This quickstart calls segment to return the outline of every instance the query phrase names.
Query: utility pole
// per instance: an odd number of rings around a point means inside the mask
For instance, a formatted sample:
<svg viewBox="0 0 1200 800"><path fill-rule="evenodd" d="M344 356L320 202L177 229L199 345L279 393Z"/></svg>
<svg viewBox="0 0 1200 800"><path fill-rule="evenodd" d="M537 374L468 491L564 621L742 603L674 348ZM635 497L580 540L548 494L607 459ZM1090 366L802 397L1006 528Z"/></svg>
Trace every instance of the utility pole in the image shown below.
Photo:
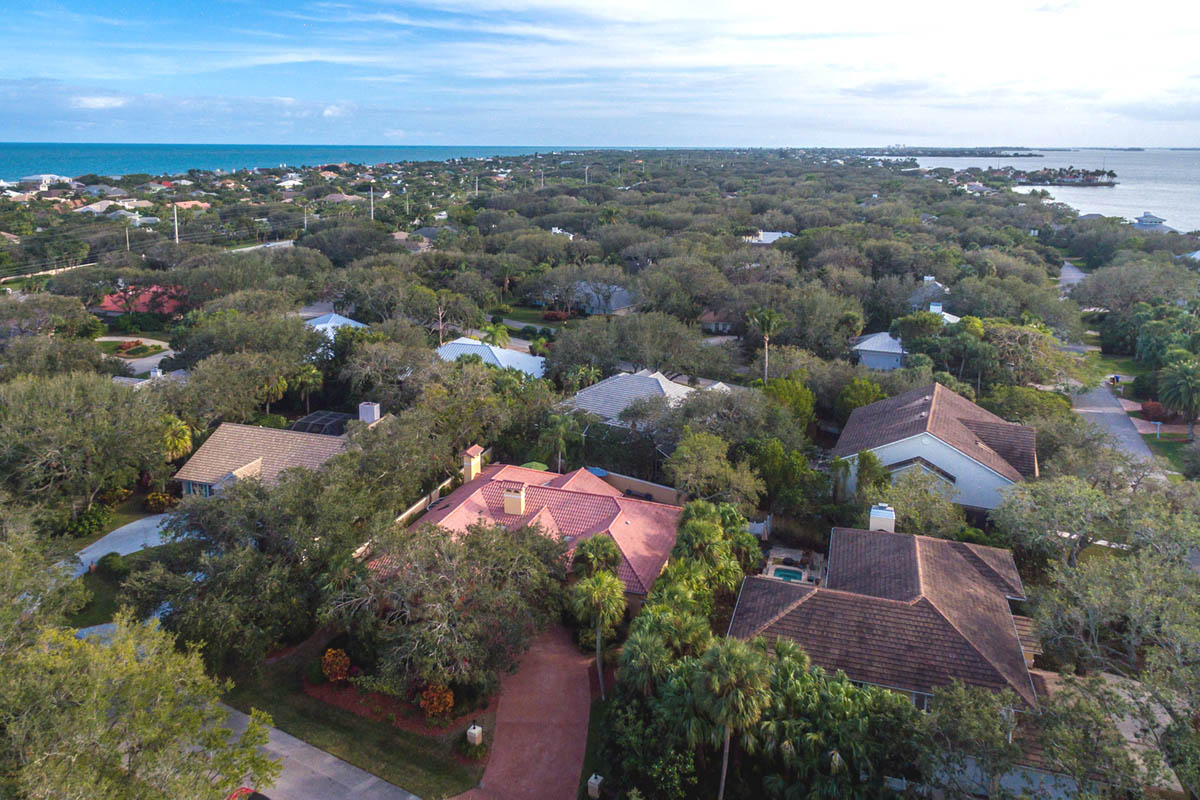
<svg viewBox="0 0 1200 800"><path fill-rule="evenodd" d="M179 241L178 214L177 215L178 206L173 204L174 237L174 241L177 245Z"/></svg>
<svg viewBox="0 0 1200 800"><path fill-rule="evenodd" d="M303 228L306 233L307 231L307 203L302 204L303 216Z"/></svg>
<svg viewBox="0 0 1200 800"><path fill-rule="evenodd" d="M541 179L541 184L540 188L544 189L545 185L544 176L544 169L539 169L539 171Z"/></svg>
<svg viewBox="0 0 1200 800"><path fill-rule="evenodd" d="M585 165L585 186L587 186L589 181L588 177L588 173L591 165Z"/></svg>
<svg viewBox="0 0 1200 800"><path fill-rule="evenodd" d="M370 219L374 222L374 213L373 190L373 186L369 187L370 203Z"/></svg>
<svg viewBox="0 0 1200 800"><path fill-rule="evenodd" d="M479 178L476 174L474 182L474 194L477 198L479 190Z"/></svg>
<svg viewBox="0 0 1200 800"><path fill-rule="evenodd" d="M129 227L127 223L125 226L125 233L126 251L129 252L130 250Z"/></svg>

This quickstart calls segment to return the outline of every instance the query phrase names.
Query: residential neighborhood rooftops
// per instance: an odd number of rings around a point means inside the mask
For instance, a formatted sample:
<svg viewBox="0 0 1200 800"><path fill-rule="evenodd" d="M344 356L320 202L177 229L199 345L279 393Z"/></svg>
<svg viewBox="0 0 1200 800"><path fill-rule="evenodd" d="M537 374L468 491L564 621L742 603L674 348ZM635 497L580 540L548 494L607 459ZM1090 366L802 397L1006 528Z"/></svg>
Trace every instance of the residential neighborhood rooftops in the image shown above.
<svg viewBox="0 0 1200 800"><path fill-rule="evenodd" d="M1033 707L1037 702L1020 638L1007 599L1025 596L1009 551L908 534L838 528L831 535L827 582L823 587L760 576L745 578L730 625L729 635L745 639L764 634L770 641L780 636L801 643L815 663L829 670L842 670L852 680L926 695L954 680L988 688L1011 690Z"/></svg>
<svg viewBox="0 0 1200 800"><path fill-rule="evenodd" d="M1008 422L951 391L940 384L935 383L853 410L833 451L835 456L846 457L927 432L976 461L1013 481L1037 476L1036 433L1033 428Z"/></svg>
<svg viewBox="0 0 1200 800"><path fill-rule="evenodd" d="M604 532L613 538L621 554L617 575L630 593L644 595L662 570L674 545L681 507L631 498L584 468L563 474L495 463L484 468L478 475L433 504L417 524L431 524L454 531L464 531L471 525L480 521L503 525L509 529L537 523L548 535L566 539L572 548L583 540Z"/></svg>
<svg viewBox="0 0 1200 800"><path fill-rule="evenodd" d="M345 438L303 432L223 422L217 429L193 454L175 476L177 480L200 484L217 485L234 476L254 462L261 460L261 464L255 468L256 476L266 483L274 483L282 472L292 467L318 468L333 456L343 451L346 445Z"/></svg>
<svg viewBox="0 0 1200 800"><path fill-rule="evenodd" d="M544 358L484 343L480 340L464 336L440 346L437 350L437 355L445 361L455 361L466 355L478 355L485 364L501 368L514 368L540 379L544 373Z"/></svg>
<svg viewBox="0 0 1200 800"><path fill-rule="evenodd" d="M621 413L635 401L650 397L665 397L670 402L679 402L694 390L690 387L672 382L660 372L641 371L634 373L618 373L581 390L569 402L580 410L593 414L608 422L618 422Z"/></svg>
<svg viewBox="0 0 1200 800"><path fill-rule="evenodd" d="M853 350L896 354L901 355L906 353L899 339L890 335L887 331L860 336L852 347Z"/></svg>
<svg viewBox="0 0 1200 800"><path fill-rule="evenodd" d="M343 327L364 328L369 326L365 324L333 312L329 312L305 321L308 326L323 333L330 339L334 339L337 329Z"/></svg>

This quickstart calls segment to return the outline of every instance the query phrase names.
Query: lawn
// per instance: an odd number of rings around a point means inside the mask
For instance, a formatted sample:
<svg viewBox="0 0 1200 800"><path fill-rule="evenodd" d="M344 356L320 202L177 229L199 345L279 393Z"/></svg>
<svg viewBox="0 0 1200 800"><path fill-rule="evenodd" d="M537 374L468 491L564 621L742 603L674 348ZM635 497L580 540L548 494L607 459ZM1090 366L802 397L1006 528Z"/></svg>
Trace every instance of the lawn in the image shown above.
<svg viewBox="0 0 1200 800"><path fill-rule="evenodd" d="M1086 368L1086 380L1090 383L1099 383L1112 374L1135 377L1151 371L1136 363L1133 357L1089 352L1086 356L1085 362ZM1131 381L1123 381L1123 384L1127 384Z"/></svg>
<svg viewBox="0 0 1200 800"><path fill-rule="evenodd" d="M1183 463L1182 456L1189 443L1186 434L1164 434L1161 439L1152 434L1143 434L1142 437L1154 454L1167 464L1170 469L1177 472L1183 472Z"/></svg>
<svg viewBox="0 0 1200 800"><path fill-rule="evenodd" d="M587 782L592 774L599 774L603 775L608 772L603 761L601 750L603 743L603 732L606 725L607 713L605 703L596 698L592 703L589 719L586 748L579 782L578 799L585 800L588 796Z"/></svg>
<svg viewBox="0 0 1200 800"><path fill-rule="evenodd" d="M118 352L118 347L123 343L116 341L101 341L97 343L103 352L107 354L125 358L138 358L163 352L164 348L158 345L148 345L144 344L130 349L124 352Z"/></svg>
<svg viewBox="0 0 1200 800"><path fill-rule="evenodd" d="M513 307L511 312L500 314L502 317L538 327L554 327L556 323L547 322L542 319L543 309L523 307ZM488 316L497 314L499 312L491 311Z"/></svg>
<svg viewBox="0 0 1200 800"><path fill-rule="evenodd" d="M260 678L243 680L225 698L229 704L247 714L253 706L271 714L275 726L306 742L428 800L452 797L474 787L482 775L483 765L462 765L453 755L454 731L440 737L429 737L410 732L386 723L372 721L335 707L307 695L301 689L301 664L292 658L266 667Z"/></svg>
<svg viewBox="0 0 1200 800"><path fill-rule="evenodd" d="M100 571L86 573L80 578L91 596L87 604L67 620L72 627L81 628L111 622L117 609L117 597L122 582ZM168 555L175 545L168 544L159 547L149 548L126 556L127 562L133 571L144 569L153 562Z"/></svg>

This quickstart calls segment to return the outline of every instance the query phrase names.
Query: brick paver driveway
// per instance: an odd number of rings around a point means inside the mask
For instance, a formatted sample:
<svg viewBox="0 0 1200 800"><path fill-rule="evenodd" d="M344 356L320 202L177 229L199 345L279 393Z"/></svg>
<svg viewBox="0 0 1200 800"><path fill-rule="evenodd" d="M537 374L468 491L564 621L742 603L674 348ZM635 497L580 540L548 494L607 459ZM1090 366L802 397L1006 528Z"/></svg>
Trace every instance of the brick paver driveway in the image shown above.
<svg viewBox="0 0 1200 800"><path fill-rule="evenodd" d="M503 676L491 755L479 787L459 796L454 800L575 800L585 750L591 698L588 655L581 655L566 629L556 626L541 636L523 658L518 673Z"/></svg>

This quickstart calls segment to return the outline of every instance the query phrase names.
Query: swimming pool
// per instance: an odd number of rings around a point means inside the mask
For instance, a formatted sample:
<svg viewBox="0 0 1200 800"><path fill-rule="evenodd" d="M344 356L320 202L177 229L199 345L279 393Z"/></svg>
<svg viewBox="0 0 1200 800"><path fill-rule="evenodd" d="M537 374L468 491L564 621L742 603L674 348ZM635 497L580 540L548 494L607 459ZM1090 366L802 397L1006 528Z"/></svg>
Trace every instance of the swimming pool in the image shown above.
<svg viewBox="0 0 1200 800"><path fill-rule="evenodd" d="M804 573L800 570L790 568L781 566L776 566L772 572L772 577L776 577L791 582L800 582L804 581Z"/></svg>

